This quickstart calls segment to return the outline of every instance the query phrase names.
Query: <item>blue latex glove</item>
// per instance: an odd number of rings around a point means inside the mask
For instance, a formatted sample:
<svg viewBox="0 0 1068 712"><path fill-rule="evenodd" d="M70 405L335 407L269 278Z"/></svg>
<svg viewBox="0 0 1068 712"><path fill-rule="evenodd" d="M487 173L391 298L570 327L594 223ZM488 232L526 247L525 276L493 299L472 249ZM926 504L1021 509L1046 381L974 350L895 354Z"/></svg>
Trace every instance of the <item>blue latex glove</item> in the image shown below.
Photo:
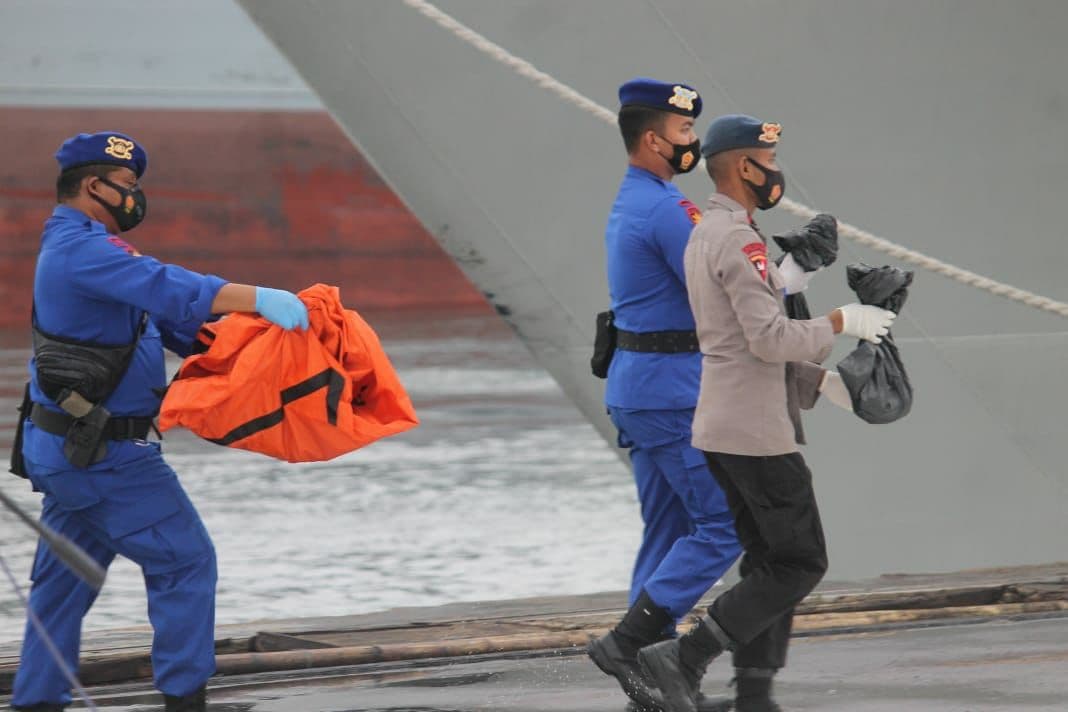
<svg viewBox="0 0 1068 712"><path fill-rule="evenodd" d="M303 302L295 295L288 291L256 286L256 309L263 317L286 330L291 330L299 326L303 329L307 329L309 325L307 309Z"/></svg>

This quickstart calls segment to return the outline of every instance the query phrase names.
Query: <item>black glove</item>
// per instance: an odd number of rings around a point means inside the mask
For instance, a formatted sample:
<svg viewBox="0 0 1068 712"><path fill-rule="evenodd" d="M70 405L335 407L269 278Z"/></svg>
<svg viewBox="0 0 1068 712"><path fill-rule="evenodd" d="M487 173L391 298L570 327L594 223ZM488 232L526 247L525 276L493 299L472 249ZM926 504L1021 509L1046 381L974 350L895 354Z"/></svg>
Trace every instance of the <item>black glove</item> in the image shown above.
<svg viewBox="0 0 1068 712"><path fill-rule="evenodd" d="M783 251L792 255L795 262L808 273L830 265L836 260L838 248L837 221L831 214L817 214L804 226L780 235L774 235L773 239Z"/></svg>

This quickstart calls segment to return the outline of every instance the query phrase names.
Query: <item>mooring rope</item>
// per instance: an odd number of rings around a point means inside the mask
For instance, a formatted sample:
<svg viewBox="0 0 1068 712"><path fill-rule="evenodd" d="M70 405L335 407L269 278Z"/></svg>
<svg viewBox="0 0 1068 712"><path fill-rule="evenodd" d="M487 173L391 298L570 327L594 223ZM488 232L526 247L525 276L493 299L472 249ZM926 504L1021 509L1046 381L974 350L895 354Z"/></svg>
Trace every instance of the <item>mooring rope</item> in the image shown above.
<svg viewBox="0 0 1068 712"><path fill-rule="evenodd" d="M7 577L20 601L25 606L30 623L36 630L46 648L70 684L81 697L87 709L93 712L99 712L94 702L77 678L74 672L64 659L60 651L53 641L22 590L2 555L0 555L0 567Z"/></svg>
<svg viewBox="0 0 1068 712"><path fill-rule="evenodd" d="M851 224L838 221L838 234L857 244L884 253L901 261L941 275L958 282L1035 308L1068 317L1068 304L996 280L959 267L880 237ZM487 38L425 0L404 0L405 4L416 10L473 47L566 102L612 125L616 123L616 114ZM810 219L819 211L785 197L780 204L787 211L803 219Z"/></svg>

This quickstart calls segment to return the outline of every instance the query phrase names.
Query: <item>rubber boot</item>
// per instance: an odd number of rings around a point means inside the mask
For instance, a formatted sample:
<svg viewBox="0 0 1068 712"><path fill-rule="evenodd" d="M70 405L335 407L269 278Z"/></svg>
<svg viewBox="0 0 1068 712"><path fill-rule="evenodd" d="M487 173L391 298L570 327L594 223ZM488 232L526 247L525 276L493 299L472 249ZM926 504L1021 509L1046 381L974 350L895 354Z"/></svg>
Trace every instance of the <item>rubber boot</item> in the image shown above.
<svg viewBox="0 0 1068 712"><path fill-rule="evenodd" d="M165 712L206 712L207 708L206 697L206 687L201 687L200 689L189 695L179 697L164 694L165 706Z"/></svg>
<svg viewBox="0 0 1068 712"><path fill-rule="evenodd" d="M735 677L736 691L736 711L741 712L782 712L782 708L772 699L772 687L773 677L777 670L772 668L737 668Z"/></svg>
<svg viewBox="0 0 1068 712"><path fill-rule="evenodd" d="M689 631L678 639L658 643L643 648L638 655L641 668L649 682L660 689L663 709L667 712L698 712L697 701L701 680L709 663L723 651L733 646L732 641L713 618L706 615Z"/></svg>
<svg viewBox="0 0 1068 712"><path fill-rule="evenodd" d="M654 603L643 589L638 599L615 628L600 638L591 640L586 653L604 673L615 677L623 690L637 706L636 710L654 712L661 709L660 696L651 688L642 675L637 658L638 651L643 647L661 638L663 632L674 620L669 613Z"/></svg>

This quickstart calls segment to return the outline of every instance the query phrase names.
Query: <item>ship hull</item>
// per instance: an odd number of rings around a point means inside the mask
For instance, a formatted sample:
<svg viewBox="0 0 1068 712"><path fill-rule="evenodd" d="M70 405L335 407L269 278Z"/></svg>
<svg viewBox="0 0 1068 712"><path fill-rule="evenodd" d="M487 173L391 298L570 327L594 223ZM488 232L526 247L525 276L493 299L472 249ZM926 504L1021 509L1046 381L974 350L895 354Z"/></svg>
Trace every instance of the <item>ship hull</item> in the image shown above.
<svg viewBox="0 0 1068 712"><path fill-rule="evenodd" d="M1067 52L1059 30L1068 24L1068 5L1050 0L1006 3L949 0L938 4L836 1L717 3L596 1L575 3L442 1L435 6L612 112L619 83L637 74L680 79L700 88L706 101L701 131L711 115L740 111L779 121L785 126L779 152L788 169L788 193L899 244L1061 301L1068 300L1068 241L1063 240L1061 195L1068 184L1068 143L1058 139L1068 126ZM615 438L602 406L602 383L588 373L595 313L607 304L602 236L608 210L626 161L612 122L522 75L495 50L484 51L404 2L335 3L243 0L241 4L304 78L372 163L501 313L609 443ZM832 574L849 576L1060 560L1068 533L1068 480L1061 445L1068 434L1063 413L1068 383L1059 376L1068 348L1065 319L920 269L894 333L916 392L911 414L900 422L875 427L823 404L809 417L807 458L813 470L829 539ZM902 263L844 241L839 265L815 278L808 300L816 312L856 299L845 283L845 262ZM707 177L693 173L679 184L698 204L712 189ZM767 233L799 222L781 209L759 217ZM829 367L852 347L842 339Z"/></svg>
<svg viewBox="0 0 1068 712"><path fill-rule="evenodd" d="M35 260L43 224L55 205L56 165L51 155L64 139L80 132L113 129L135 136L149 151L149 169L143 182L150 203L147 222L123 236L146 255L235 281L298 290L318 282L339 286L347 306L363 311L415 310L424 313L487 310L486 301L341 132L329 115L322 111L105 109L0 106L0 125L4 126L5 142L19 149L9 152L0 170L0 304L0 329L28 326Z"/></svg>

